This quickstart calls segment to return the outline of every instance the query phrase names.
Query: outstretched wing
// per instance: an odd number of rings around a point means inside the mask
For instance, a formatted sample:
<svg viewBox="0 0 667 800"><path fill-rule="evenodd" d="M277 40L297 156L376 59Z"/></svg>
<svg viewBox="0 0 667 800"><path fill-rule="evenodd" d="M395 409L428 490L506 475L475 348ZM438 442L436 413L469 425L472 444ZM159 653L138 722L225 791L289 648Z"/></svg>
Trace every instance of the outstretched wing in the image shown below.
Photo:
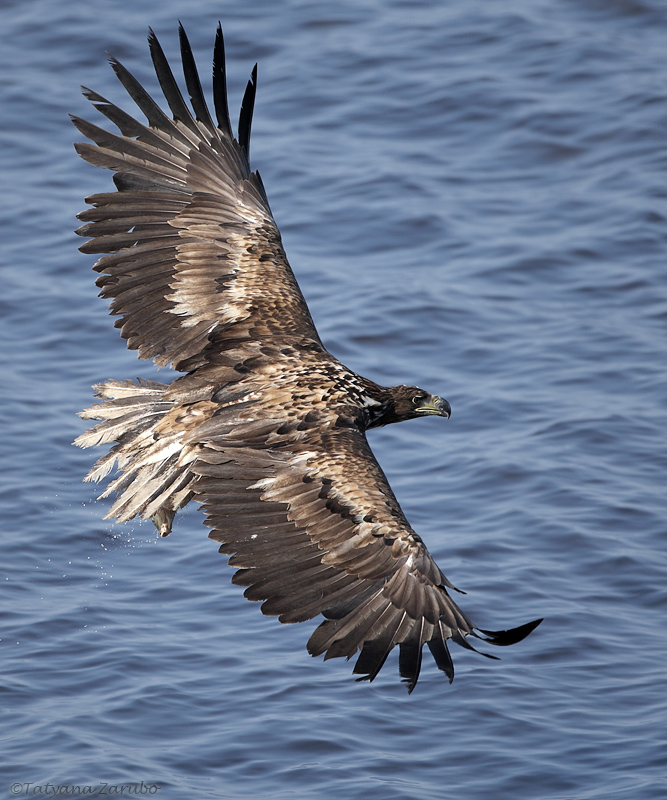
<svg viewBox="0 0 667 800"><path fill-rule="evenodd" d="M448 638L470 649L466 637L479 635L446 591L452 587L408 523L366 439L358 428L330 426L311 411L310 420L302 420L296 436L279 434L267 418L237 419L232 415L218 415L195 434L205 445L192 469L199 476L193 487L208 515L207 522L213 529L210 536L221 543L220 551L230 555L229 564L239 568L232 581L247 587L245 597L263 602L262 611L287 623L303 621L323 613L326 618L309 639L308 648L312 655L351 657L361 651L353 671L371 681L378 673L392 649L399 644L399 672L412 692L420 673L423 644L427 644L439 668L452 680L455 673L447 646ZM492 644L505 645L523 639L538 622L508 631L485 633Z"/></svg>
<svg viewBox="0 0 667 800"><path fill-rule="evenodd" d="M209 353L224 338L242 341L285 337L322 347L304 299L290 268L258 172L250 173L248 151L256 84L256 65L242 101L237 139L233 137L227 107L223 33L218 25L214 54L213 89L217 125L213 122L205 101L191 49L183 28L179 28L184 77L193 111L188 108L155 35L150 31L149 44L155 70L173 119L169 118L125 68L114 57L109 60L117 76L148 121L146 126L95 92L85 89L84 94L121 131L119 136L75 116L72 121L92 143L75 144L78 153L90 163L113 170L117 192L98 194L86 199L93 208L78 215L85 224L76 232L92 239L80 248L85 253L106 253L93 268L102 274L97 280L102 296L111 299L111 309L122 335L141 358L153 358L158 365L172 364L179 371L189 371L207 362Z"/></svg>

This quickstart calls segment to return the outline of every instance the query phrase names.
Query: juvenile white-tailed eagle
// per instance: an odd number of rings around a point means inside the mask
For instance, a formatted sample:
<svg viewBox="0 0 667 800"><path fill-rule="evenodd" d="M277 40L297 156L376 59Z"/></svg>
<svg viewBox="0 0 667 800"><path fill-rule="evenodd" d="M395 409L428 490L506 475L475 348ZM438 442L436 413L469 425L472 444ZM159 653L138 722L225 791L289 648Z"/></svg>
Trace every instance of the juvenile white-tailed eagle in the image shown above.
<svg viewBox="0 0 667 800"><path fill-rule="evenodd" d="M77 152L90 163L113 170L116 191L89 196L78 233L90 239L80 250L103 255L95 265L102 296L108 298L122 336L138 356L185 373L169 384L146 380L107 381L95 387L100 403L81 413L83 418L102 420L75 441L82 447L114 443L85 479L99 481L117 464L119 473L101 497L117 494L108 516L124 522L138 515L152 519L163 537L169 534L176 511L194 498L205 508L210 534L237 569L232 582L246 587L245 597L263 602L261 610L287 624L325 616L307 644L311 655L351 657L361 650L353 672L373 681L393 647L399 645L399 672L411 692L419 676L423 644L427 644L439 668L452 680L454 671L446 640L470 648L469 635L501 646L521 641L540 620L506 631L477 630L447 594L452 587L406 519L366 440L366 429L427 415L450 417L448 401L413 386L382 387L348 369L325 350L286 257L258 172L250 172L248 150L256 86L256 66L244 94L236 139L228 115L223 37L218 26L213 59L214 122L207 107L188 40L182 27L179 31L185 83L192 108L185 101L154 33L148 35L152 60L172 118L166 115L128 71L114 57L109 60L117 76L148 122L143 124L95 92L84 88L84 95L121 131L116 135L75 116L74 124L92 143L77 143Z"/></svg>

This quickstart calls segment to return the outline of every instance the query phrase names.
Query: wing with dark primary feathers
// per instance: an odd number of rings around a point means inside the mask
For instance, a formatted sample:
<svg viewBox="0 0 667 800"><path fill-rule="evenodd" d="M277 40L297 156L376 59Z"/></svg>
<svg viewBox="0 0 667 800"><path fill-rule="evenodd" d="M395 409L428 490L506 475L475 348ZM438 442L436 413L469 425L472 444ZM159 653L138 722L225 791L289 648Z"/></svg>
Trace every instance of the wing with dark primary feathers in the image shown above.
<svg viewBox="0 0 667 800"><path fill-rule="evenodd" d="M286 258L259 174L249 170L248 151L256 84L255 66L242 103L237 140L233 136L228 116L223 36L219 25L214 50L214 101L217 125L212 120L203 95L192 52L183 28L179 29L184 76L193 111L187 107L155 34L149 33L150 50L158 79L174 119L169 119L134 78L115 58L109 59L114 72L146 118L146 126L92 90L83 90L98 110L119 128L119 136L77 117L72 118L78 129L96 144L78 143L75 149L88 162L113 170L117 192L93 195L86 200L93 208L78 215L85 224L76 232L92 239L80 248L85 253L108 253L95 264L102 296L111 299L111 311L120 317L116 324L131 349L161 365L172 364L177 370L188 371L207 363L207 355L219 339L252 340L290 336L322 346L311 316Z"/></svg>
<svg viewBox="0 0 667 800"><path fill-rule="evenodd" d="M361 651L353 671L371 681L378 673L392 649L399 645L399 672L412 692L420 673L423 644L427 644L439 668L452 680L455 673L447 645L448 638L471 650L467 636L481 637L446 591L453 588L433 560L419 536L412 530L363 434L358 428L326 424L335 419L323 410L321 416L314 412L299 431L276 434L276 424L245 420L231 406L196 433L206 444L192 470L199 476L194 489L207 514L212 538L221 543L220 552L230 555L229 564L239 568L232 581L246 587L246 598L263 602L262 611L287 623L304 621L323 613L325 619L308 641L310 654L350 658ZM526 637L538 622L508 631L483 631L491 644L507 645Z"/></svg>

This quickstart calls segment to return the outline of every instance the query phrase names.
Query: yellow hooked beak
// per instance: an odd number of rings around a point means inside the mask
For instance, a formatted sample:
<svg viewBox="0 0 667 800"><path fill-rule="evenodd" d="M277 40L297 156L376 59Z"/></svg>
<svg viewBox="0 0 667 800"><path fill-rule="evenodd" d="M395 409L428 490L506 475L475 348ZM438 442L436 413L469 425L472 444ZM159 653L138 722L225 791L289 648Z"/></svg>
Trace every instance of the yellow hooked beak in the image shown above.
<svg viewBox="0 0 667 800"><path fill-rule="evenodd" d="M430 395L417 407L417 411L421 414L428 415L436 415L448 418L451 416L451 407L447 400L444 399L437 396Z"/></svg>

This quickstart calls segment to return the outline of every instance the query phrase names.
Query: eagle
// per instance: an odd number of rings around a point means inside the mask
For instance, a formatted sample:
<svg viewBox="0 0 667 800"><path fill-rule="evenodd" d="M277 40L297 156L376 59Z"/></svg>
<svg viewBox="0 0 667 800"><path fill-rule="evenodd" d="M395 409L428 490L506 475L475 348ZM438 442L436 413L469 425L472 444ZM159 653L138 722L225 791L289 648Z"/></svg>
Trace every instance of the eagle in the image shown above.
<svg viewBox="0 0 667 800"><path fill-rule="evenodd" d="M326 350L286 257L259 172L249 169L249 144L257 80L256 64L242 99L237 135L233 134L228 110L223 33L219 24L214 46L212 83L215 121L207 107L188 37L179 25L180 51L188 106L152 28L147 38L153 65L170 114L166 113L116 58L108 59L117 77L146 119L143 123L86 86L82 94L119 130L116 134L74 115L72 121L88 142L74 144L79 155L89 163L112 170L116 191L90 195L77 233L89 239L79 249L86 254L103 254L92 268L100 274L96 281L129 348L160 366L172 366L180 375L169 384L146 379L109 380L93 387L99 402L79 415L99 422L75 440L80 447L113 444L84 479L99 482L116 467L116 473L101 497L116 496L106 517L123 522L138 516L153 521L161 536L169 535L176 512L193 499L203 507L211 537L236 570L232 582L245 588L246 598L262 602L261 611L289 624L324 617L306 644L312 656L353 658L357 680L374 680L394 646L399 647L398 670L410 693L420 674L424 644L451 683L454 673L447 640L472 650L469 636L503 647L524 639L542 620L494 632L475 627L447 592L454 589L406 518L367 441L366 430L424 416L450 417L448 401L414 386L382 386L349 370Z"/></svg>

